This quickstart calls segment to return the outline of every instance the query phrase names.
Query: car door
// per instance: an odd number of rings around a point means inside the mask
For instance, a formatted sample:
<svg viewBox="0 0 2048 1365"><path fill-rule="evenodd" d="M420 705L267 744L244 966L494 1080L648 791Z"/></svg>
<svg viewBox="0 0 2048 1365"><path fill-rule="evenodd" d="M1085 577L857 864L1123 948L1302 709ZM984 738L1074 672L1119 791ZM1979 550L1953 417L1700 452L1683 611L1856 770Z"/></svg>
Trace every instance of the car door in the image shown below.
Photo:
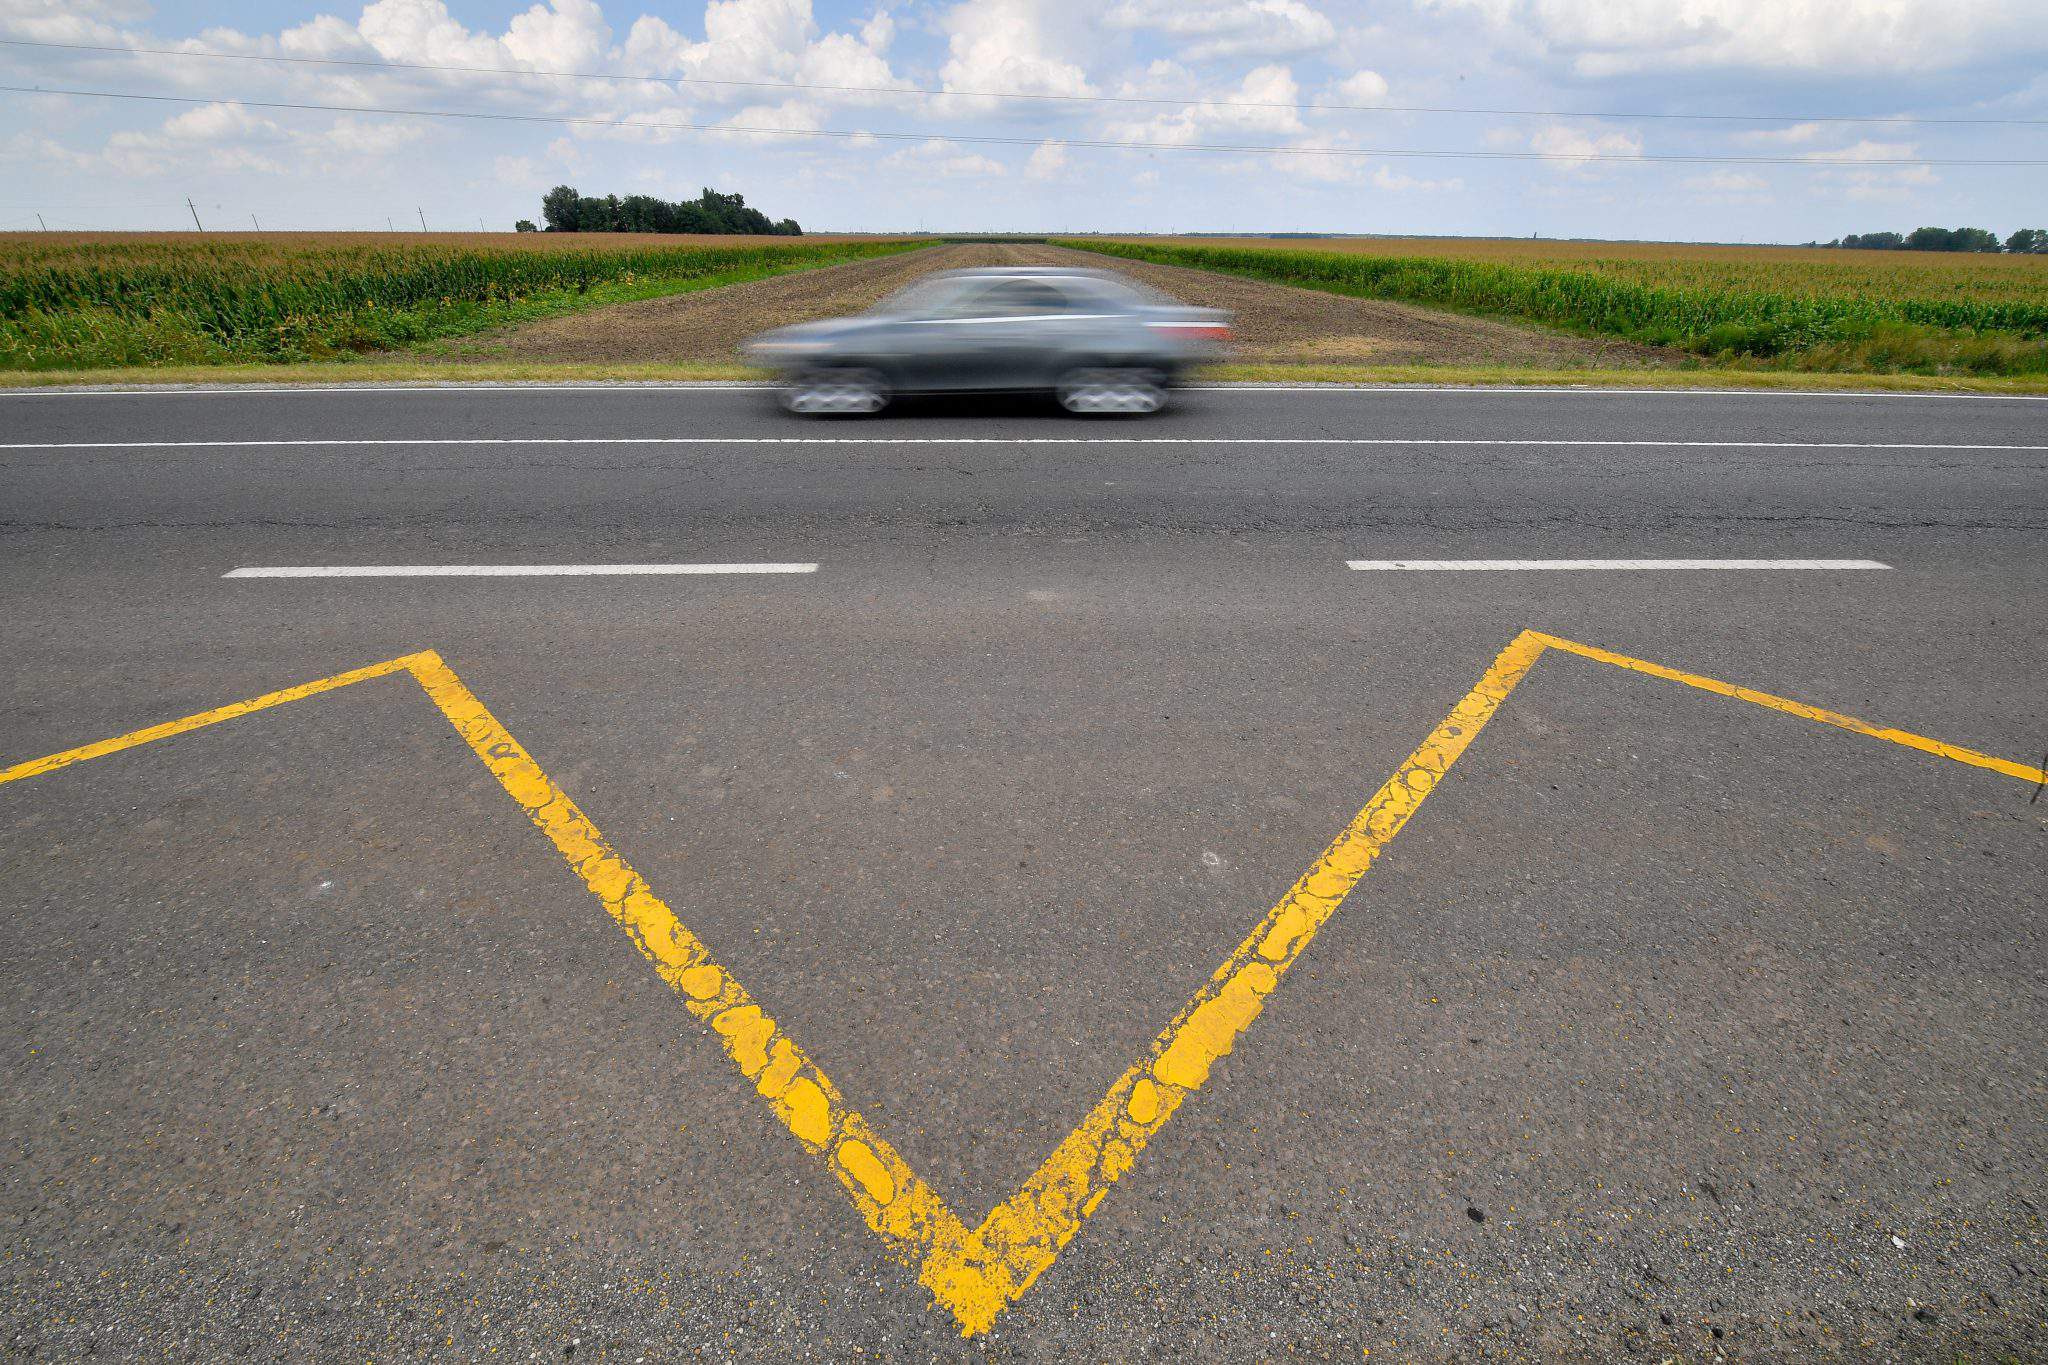
<svg viewBox="0 0 2048 1365"><path fill-rule="evenodd" d="M1028 278L998 278L957 300L949 315L934 321L938 330L944 333L942 354L935 358L931 387L970 390L995 390L1044 387L1047 382L1048 358L1059 351L1060 318L1070 314L1072 305L1066 294L1046 281Z"/></svg>
<svg viewBox="0 0 2048 1365"><path fill-rule="evenodd" d="M1000 282L968 280L916 323L914 353L905 356L905 370L911 387L927 391L969 390L987 388L1000 367L997 355L1002 345L999 302L990 297Z"/></svg>

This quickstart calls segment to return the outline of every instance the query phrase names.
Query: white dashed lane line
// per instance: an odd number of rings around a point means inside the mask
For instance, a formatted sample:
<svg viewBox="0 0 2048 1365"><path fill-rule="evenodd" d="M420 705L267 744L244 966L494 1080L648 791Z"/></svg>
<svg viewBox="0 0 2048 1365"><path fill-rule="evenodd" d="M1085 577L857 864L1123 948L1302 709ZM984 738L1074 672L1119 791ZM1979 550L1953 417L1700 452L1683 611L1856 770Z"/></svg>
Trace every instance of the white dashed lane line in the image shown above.
<svg viewBox="0 0 2048 1365"><path fill-rule="evenodd" d="M1351 570L1407 572L1473 571L1682 570L1885 570L1893 567L1880 561L1855 559L1730 559L1567 559L1351 560L1346 562Z"/></svg>
<svg viewBox="0 0 2048 1365"><path fill-rule="evenodd" d="M237 568L221 576L228 579L390 578L444 577L465 578L504 577L658 576L669 575L778 575L815 573L817 563L762 563L711 563L411 565L297 566L256 566Z"/></svg>

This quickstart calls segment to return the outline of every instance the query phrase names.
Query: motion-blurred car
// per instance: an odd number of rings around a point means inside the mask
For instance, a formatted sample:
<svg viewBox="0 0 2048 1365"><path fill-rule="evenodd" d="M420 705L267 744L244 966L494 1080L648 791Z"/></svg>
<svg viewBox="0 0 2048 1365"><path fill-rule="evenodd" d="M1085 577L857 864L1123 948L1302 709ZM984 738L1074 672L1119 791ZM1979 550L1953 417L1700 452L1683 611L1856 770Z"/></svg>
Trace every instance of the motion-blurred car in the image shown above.
<svg viewBox="0 0 2048 1365"><path fill-rule="evenodd" d="M966 392L1051 392L1068 412L1083 414L1143 414L1163 407L1169 390L1196 364L1219 357L1230 332L1228 312L1183 306L1100 271L1012 266L942 273L915 281L862 315L776 329L748 342L746 357L782 374L784 406L805 414L865 414L881 411L894 395Z"/></svg>

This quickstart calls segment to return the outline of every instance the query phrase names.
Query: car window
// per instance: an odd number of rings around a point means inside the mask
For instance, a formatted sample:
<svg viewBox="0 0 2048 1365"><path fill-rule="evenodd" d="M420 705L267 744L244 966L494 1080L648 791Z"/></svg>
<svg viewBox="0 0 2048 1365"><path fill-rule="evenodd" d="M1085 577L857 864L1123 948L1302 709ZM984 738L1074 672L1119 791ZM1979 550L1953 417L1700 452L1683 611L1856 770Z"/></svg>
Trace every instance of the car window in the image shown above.
<svg viewBox="0 0 2048 1365"><path fill-rule="evenodd" d="M942 276L921 278L892 293L875 305L874 311L913 317L927 317L953 314L966 298L979 292L979 281Z"/></svg>
<svg viewBox="0 0 2048 1365"><path fill-rule="evenodd" d="M1041 280L1019 279L997 282L980 300L987 316L1020 316L1049 314L1074 311L1074 302L1064 290L1053 284Z"/></svg>

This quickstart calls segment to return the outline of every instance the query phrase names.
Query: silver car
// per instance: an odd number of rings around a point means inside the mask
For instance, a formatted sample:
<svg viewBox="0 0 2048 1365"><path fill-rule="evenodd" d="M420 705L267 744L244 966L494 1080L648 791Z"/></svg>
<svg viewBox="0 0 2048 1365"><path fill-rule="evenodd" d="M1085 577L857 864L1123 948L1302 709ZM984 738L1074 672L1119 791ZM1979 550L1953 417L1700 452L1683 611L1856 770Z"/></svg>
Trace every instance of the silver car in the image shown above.
<svg viewBox="0 0 2048 1365"><path fill-rule="evenodd" d="M1151 413L1164 405L1168 391L1193 365L1219 357L1229 334L1229 313L1185 306L1100 271L1012 266L924 276L860 316L783 327L754 338L744 350L750 360L778 371L785 381L784 406L806 414L866 414L881 411L894 395L963 392L1051 392L1070 413Z"/></svg>

